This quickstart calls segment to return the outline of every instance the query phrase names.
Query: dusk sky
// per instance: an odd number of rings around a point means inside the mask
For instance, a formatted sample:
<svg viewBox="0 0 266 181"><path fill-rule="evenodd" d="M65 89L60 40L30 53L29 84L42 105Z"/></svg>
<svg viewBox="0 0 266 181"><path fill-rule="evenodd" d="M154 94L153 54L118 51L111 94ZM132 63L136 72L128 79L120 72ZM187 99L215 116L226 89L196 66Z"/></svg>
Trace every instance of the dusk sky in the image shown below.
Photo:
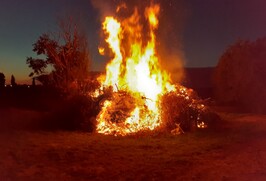
<svg viewBox="0 0 266 181"><path fill-rule="evenodd" d="M220 56L221 56L228 46L239 39L254 40L260 37L266 36L266 0L185 0L181 4L176 0L161 0L164 10L160 13L168 13L167 17L173 26L171 29L173 37L166 38L167 44L171 45L175 41L179 41L180 48L184 55L185 67L208 67L216 65ZM41 34L55 30L58 18L67 15L74 15L80 19L88 35L90 51L94 62L92 66L93 70L103 70L106 61L98 55L97 49L100 38L100 29L101 25L100 10L89 0L48 0L44 1L30 0L23 1L19 0L1 0L0 5L0 72L4 72L8 85L10 82L10 77L13 73L18 83L30 82L29 74L30 70L26 64L26 57L35 56L32 50L32 45L38 38ZM114 0L101 1L107 3L108 1L111 5ZM176 36L180 38L175 39Z"/></svg>

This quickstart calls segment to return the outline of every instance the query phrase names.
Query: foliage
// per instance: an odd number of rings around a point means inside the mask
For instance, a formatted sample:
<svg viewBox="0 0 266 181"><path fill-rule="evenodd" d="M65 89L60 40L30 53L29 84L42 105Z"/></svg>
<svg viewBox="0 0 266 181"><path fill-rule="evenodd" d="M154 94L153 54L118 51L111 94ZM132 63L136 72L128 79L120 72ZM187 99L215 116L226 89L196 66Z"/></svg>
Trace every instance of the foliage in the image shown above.
<svg viewBox="0 0 266 181"><path fill-rule="evenodd" d="M0 72L0 88L5 86L5 75L4 74Z"/></svg>
<svg viewBox="0 0 266 181"><path fill-rule="evenodd" d="M59 29L58 33L42 34L33 46L33 51L37 54L37 58L28 57L26 62L32 70L29 76L33 78L33 85L35 85L35 80L37 80L43 84L48 89L60 94L62 99L58 102L61 104L53 109L45 123L45 127L49 128L64 129L69 129L73 130L78 129L84 129L92 131L93 124L91 122L94 112L94 103L89 95L90 92L94 91L98 85L95 81L94 77L89 72L89 68L91 60L88 48L87 39L74 22L70 19L67 21L61 21L59 25ZM52 104L51 107L55 107Z"/></svg>
<svg viewBox="0 0 266 181"><path fill-rule="evenodd" d="M80 31L78 31L76 24L72 23L72 21L66 22L61 22L60 27L59 25L60 30L58 34L45 34L41 35L37 41L33 46L33 50L37 55L46 58L36 58L28 57L27 62L28 66L33 70L30 76L32 77L36 77L36 79L45 85L53 86L65 93L69 93L73 91L78 91L83 88L84 84L84 80L88 77L88 74L90 59L86 37L83 36Z"/></svg>
<svg viewBox="0 0 266 181"><path fill-rule="evenodd" d="M265 82L266 72L266 38L258 39L253 42L240 40L233 45L229 47L220 59L215 71L214 80L215 94L218 101L222 103L238 105L248 111L261 112L266 112L266 105L265 101L266 97L266 86Z"/></svg>
<svg viewBox="0 0 266 181"><path fill-rule="evenodd" d="M98 112L97 106L93 100L89 97L84 96L80 95L76 95L71 97L67 99L61 100L56 104L60 105L51 112L49 113L47 117L44 117L43 125L42 127L47 129L50 130L54 130L58 129L62 130L80 130L87 131L91 132L95 130L95 118L99 111Z"/></svg>
<svg viewBox="0 0 266 181"><path fill-rule="evenodd" d="M12 75L11 78L11 83L12 87L16 86L17 85L15 79L14 75Z"/></svg>
<svg viewBox="0 0 266 181"><path fill-rule="evenodd" d="M33 88L35 85L36 87L35 78L32 78L32 84Z"/></svg>

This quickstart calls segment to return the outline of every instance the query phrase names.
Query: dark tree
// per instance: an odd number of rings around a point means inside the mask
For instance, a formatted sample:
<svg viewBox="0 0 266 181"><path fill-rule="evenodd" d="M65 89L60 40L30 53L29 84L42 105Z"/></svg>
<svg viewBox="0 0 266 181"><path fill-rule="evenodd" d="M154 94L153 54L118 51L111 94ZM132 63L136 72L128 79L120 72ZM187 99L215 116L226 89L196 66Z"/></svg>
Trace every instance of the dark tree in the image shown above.
<svg viewBox="0 0 266 181"><path fill-rule="evenodd" d="M35 85L36 87L35 78L32 78L32 84L33 88Z"/></svg>
<svg viewBox="0 0 266 181"><path fill-rule="evenodd" d="M87 39L78 29L76 25L71 21L66 22L61 22L60 26L60 30L58 34L45 34L41 35L37 41L33 46L33 51L38 55L42 55L46 58L36 58L28 57L27 62L28 66L34 71L29 75L35 78L43 84L51 86L56 88L65 93L81 92L87 81L90 59L88 48Z"/></svg>
<svg viewBox="0 0 266 181"><path fill-rule="evenodd" d="M6 87L5 86L5 75L4 74L0 72L0 88Z"/></svg>
<svg viewBox="0 0 266 181"><path fill-rule="evenodd" d="M12 87L15 87L17 85L15 79L15 78L12 74L11 79L11 83Z"/></svg>
<svg viewBox="0 0 266 181"><path fill-rule="evenodd" d="M253 42L247 41L239 41L234 44L227 49L220 59L215 71L214 81L215 85L215 94L218 101L232 105L232 104L237 105L249 111L260 112L266 112L266 78L266 38L262 38L264 39L259 39Z"/></svg>

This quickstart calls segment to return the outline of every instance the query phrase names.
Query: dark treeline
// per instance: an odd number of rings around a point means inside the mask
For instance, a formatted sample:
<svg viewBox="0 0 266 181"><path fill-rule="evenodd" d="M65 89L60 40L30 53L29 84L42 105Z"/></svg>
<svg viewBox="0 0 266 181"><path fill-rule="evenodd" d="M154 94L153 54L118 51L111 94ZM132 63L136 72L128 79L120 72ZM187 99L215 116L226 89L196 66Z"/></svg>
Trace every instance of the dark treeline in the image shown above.
<svg viewBox="0 0 266 181"><path fill-rule="evenodd" d="M25 127L32 127L34 124L34 129L49 130L75 130L94 131L94 118L98 113L98 108L97 104L93 100L86 97L79 96L71 97L70 99L66 99L59 91L50 87L39 85L34 86L22 85L18 85L14 87L9 86L0 88L0 109L5 110L24 110L33 111L39 115L37 120L34 120L34 123L29 123L32 124ZM3 116L0 111L0 121L2 121ZM16 111L13 113L16 114ZM24 129L24 127L20 129Z"/></svg>
<svg viewBox="0 0 266 181"><path fill-rule="evenodd" d="M47 87L39 85L35 86L23 85L19 85L10 87L12 86L1 87L0 90L0 106L5 108L12 107L37 110L43 111L51 109L52 102L56 102L60 100L61 99L60 94L54 89L49 88L51 87Z"/></svg>

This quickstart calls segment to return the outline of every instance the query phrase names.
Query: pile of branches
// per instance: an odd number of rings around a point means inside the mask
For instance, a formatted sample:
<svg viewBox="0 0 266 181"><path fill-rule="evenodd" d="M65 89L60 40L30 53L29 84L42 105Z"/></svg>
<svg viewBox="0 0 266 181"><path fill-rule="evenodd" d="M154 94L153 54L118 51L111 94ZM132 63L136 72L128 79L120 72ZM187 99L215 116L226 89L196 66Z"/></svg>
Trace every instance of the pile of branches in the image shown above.
<svg viewBox="0 0 266 181"><path fill-rule="evenodd" d="M207 127L207 123L205 119L205 114L209 111L205 104L206 100L201 100L193 90L181 86L177 86L176 91L172 91L168 93L163 95L161 99L161 117L163 124L162 126L168 131L170 131L175 134L183 133L183 132L196 130L198 128L203 128Z"/></svg>
<svg viewBox="0 0 266 181"><path fill-rule="evenodd" d="M206 101L199 98L196 93L192 89L188 89L182 86L176 86L176 90L167 93L162 96L160 100L160 106L161 120L162 124L160 128L158 128L174 134L178 134L189 131L193 131L199 128L206 128L208 123L206 117L209 111L208 107L206 105ZM144 106L145 110L145 102L147 98L139 95L140 99L136 99L136 95L127 91L122 90L114 91L112 87L110 87L105 89L101 95L97 99L99 108L103 108L105 101L111 101L113 105L109 107L108 111L105 115L104 119L110 123L114 123L117 125L123 125L134 109L136 105L140 107Z"/></svg>
<svg viewBox="0 0 266 181"><path fill-rule="evenodd" d="M108 122L113 123L119 124L123 124L124 122L130 115L137 105L144 105L144 100L140 101L135 98L136 95L133 95L133 93L123 90L113 91L113 87L109 87L104 89L102 93L97 99L100 108L104 107L105 100L106 101L111 101L113 106L109 106L109 108L105 118Z"/></svg>
<svg viewBox="0 0 266 181"><path fill-rule="evenodd" d="M129 117L132 111L134 110L136 102L135 98L128 92L124 91L119 91L117 92L113 92L111 97L109 97L112 101L112 106L109 107L107 117L104 118L108 120L108 122L119 124L123 124L125 120Z"/></svg>

